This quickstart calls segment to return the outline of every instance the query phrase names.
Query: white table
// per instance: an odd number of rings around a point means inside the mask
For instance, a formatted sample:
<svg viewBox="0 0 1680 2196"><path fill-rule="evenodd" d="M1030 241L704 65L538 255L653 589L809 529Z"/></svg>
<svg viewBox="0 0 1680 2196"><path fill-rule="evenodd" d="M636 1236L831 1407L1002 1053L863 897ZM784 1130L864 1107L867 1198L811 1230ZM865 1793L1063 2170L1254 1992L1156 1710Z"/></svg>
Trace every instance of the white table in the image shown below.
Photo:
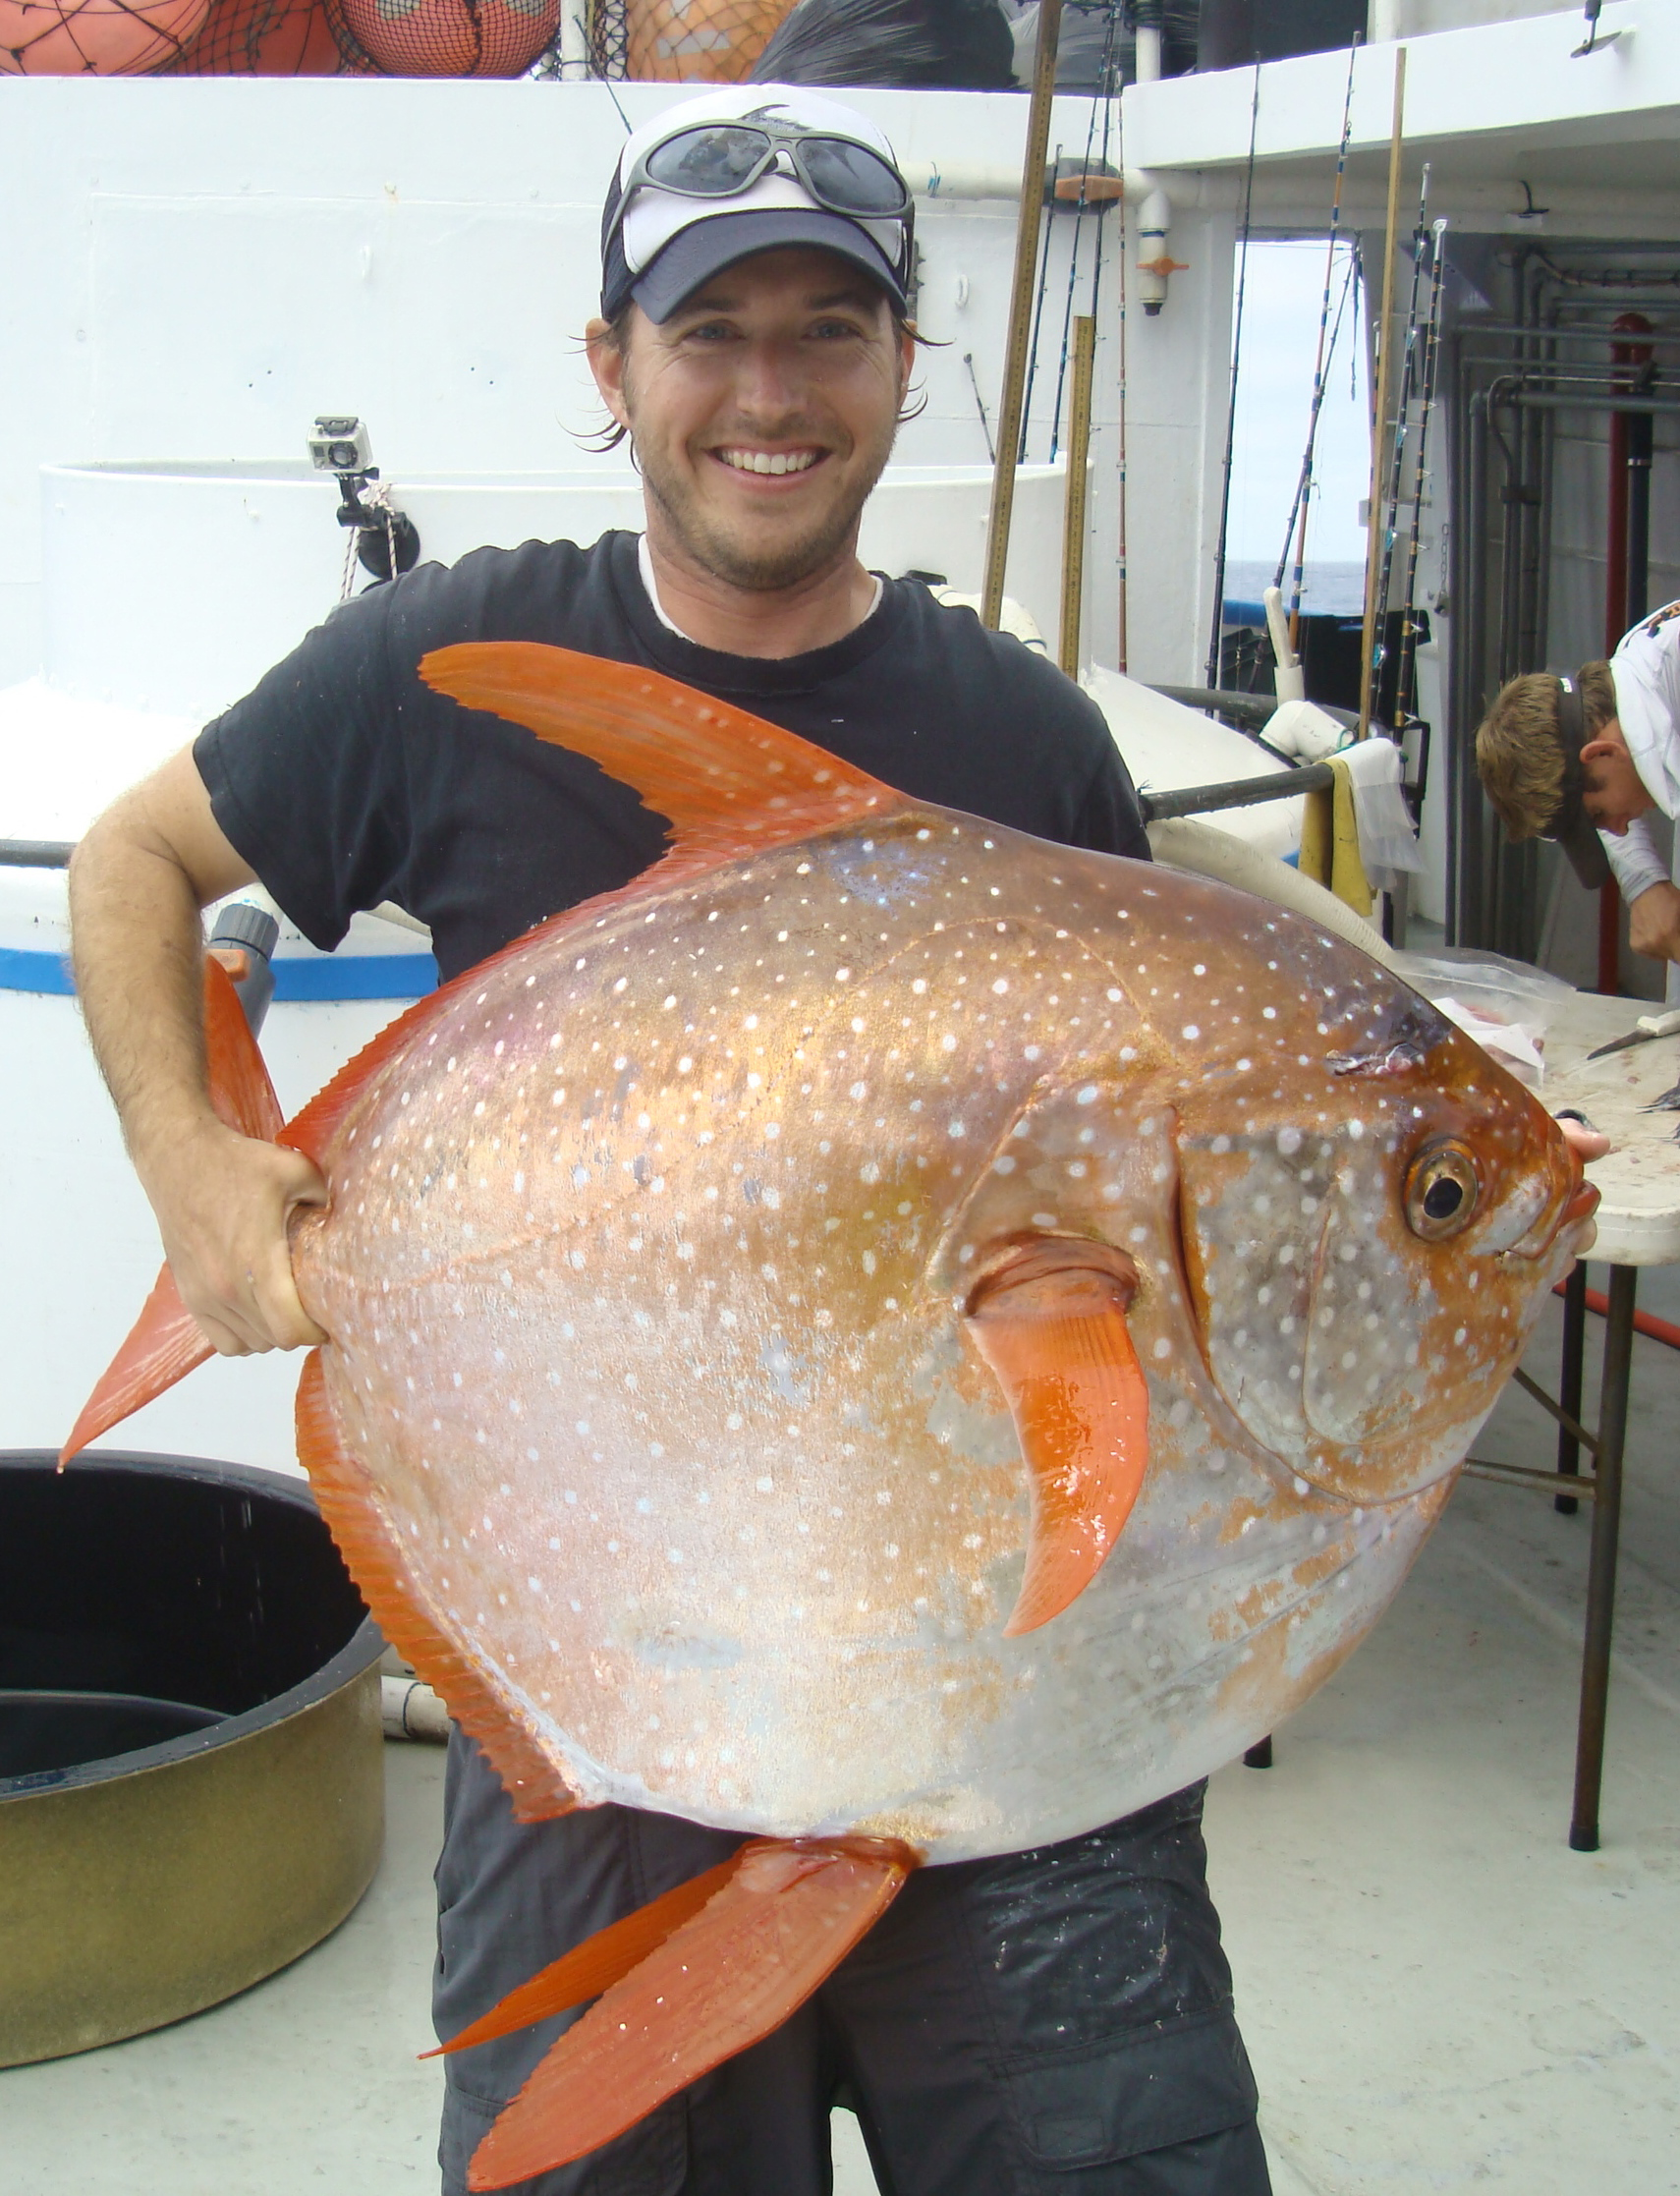
<svg viewBox="0 0 1680 2196"><path fill-rule="evenodd" d="M1559 1508L1573 1512L1580 1496L1594 1501L1575 1785L1569 1843L1579 1851L1597 1850L1625 1440L1638 1267L1680 1262L1680 1114L1643 1109L1680 1080L1680 1037L1657 1040L1589 1062L1587 1052L1634 1028L1647 1003L1578 992L1553 1022L1546 1038L1543 1101L1553 1113L1574 1108L1611 1139L1612 1151L1585 1170L1601 1194L1593 1257L1610 1266L1597 1433L1580 1426L1587 1303L1586 1267L1578 1264L1565 1286L1562 1360L1558 1397L1552 1398L1519 1370L1518 1382L1559 1421L1558 1461L1553 1473L1473 1460L1467 1468L1479 1476L1551 1491ZM1595 1460L1591 1474L1579 1472L1583 1447ZM1561 1473L1570 1492L1557 1492Z"/></svg>

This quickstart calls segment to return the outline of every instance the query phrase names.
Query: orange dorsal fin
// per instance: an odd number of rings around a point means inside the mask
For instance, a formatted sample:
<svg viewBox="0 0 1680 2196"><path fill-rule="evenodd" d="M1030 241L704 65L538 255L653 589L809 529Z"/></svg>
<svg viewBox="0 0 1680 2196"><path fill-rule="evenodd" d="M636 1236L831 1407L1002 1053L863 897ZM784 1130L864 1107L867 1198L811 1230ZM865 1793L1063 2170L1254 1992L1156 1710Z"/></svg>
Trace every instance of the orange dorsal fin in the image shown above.
<svg viewBox="0 0 1680 2196"><path fill-rule="evenodd" d="M490 2011L423 2058L453 2054L518 2031L593 1999L624 1978L711 1899L740 1864L739 1851L724 1862L679 1886L596 1933L507 1995Z"/></svg>
<svg viewBox="0 0 1680 2196"><path fill-rule="evenodd" d="M508 1789L518 1821L538 1822L569 1811L577 1800L533 1736L437 1627L414 1582L396 1535L374 1495L371 1479L346 1447L326 1384L322 1349L310 1352L300 1380L296 1405L297 1449L323 1517L355 1582L386 1638L444 1701L455 1720L476 1740Z"/></svg>
<svg viewBox="0 0 1680 2196"><path fill-rule="evenodd" d="M1025 1246L975 1288L968 1307L969 1332L1005 1390L1031 1478L1031 1527L1025 1576L1004 1634L1012 1637L1037 1628L1068 1606L1095 1575L1124 1527L1140 1491L1148 1461L1148 1390L1128 1327L1127 1308L1137 1280L1132 1261L1098 1243L1044 1237Z"/></svg>
<svg viewBox="0 0 1680 2196"><path fill-rule="evenodd" d="M743 1848L720 1889L576 2023L549 2052L476 2150L467 2182L474 2192L501 2188L572 2163L622 2133L667 2098L773 2031L810 1998L890 1903L917 1859L910 1848L890 1839L759 1841Z"/></svg>
<svg viewBox="0 0 1680 2196"><path fill-rule="evenodd" d="M61 1466L121 1421L160 1395L215 1353L182 1300L166 1264L136 1323L82 1411L59 1458ZM204 961L203 996L207 1084L212 1106L223 1123L247 1136L272 1142L284 1120L258 1047L228 973L212 956Z"/></svg>
<svg viewBox="0 0 1680 2196"><path fill-rule="evenodd" d="M536 643L465 643L427 653L419 667L427 684L465 705L518 722L545 741L593 759L608 774L635 789L647 808L671 820L674 846L660 873L666 882L674 866L691 873L851 822L886 815L906 806L904 795L802 738L653 671Z"/></svg>
<svg viewBox="0 0 1680 2196"><path fill-rule="evenodd" d="M674 844L668 855L626 886L560 912L419 1002L378 1034L298 1115L279 1139L319 1163L335 1130L374 1078L455 996L538 939L591 924L609 909L716 866L853 821L901 812L905 796L799 737L651 671L536 643L466 643L429 652L420 670L431 687L471 708L506 717L550 742L595 760L673 824Z"/></svg>

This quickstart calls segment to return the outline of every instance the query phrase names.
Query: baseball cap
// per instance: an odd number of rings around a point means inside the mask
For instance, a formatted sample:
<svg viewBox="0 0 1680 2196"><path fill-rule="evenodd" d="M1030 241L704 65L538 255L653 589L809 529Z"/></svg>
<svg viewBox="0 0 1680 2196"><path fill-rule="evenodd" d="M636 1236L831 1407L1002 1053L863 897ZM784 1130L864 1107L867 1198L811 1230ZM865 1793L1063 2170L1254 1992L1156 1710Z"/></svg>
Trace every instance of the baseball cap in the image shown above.
<svg viewBox="0 0 1680 2196"><path fill-rule="evenodd" d="M739 84L720 87L665 111L627 139L605 200L602 225L602 314L610 320L633 299L654 322L664 321L699 286L740 259L763 251L804 245L832 252L858 267L884 292L899 312L906 312L913 217L890 143L878 128L855 110L801 86ZM903 208L874 218L848 214L821 203L793 166L798 140L743 192L696 197L644 178L630 185L638 166L677 135L713 123L809 133L867 148L883 161L903 193Z"/></svg>
<svg viewBox="0 0 1680 2196"><path fill-rule="evenodd" d="M1540 834L1561 846L1583 887L1596 890L1611 879L1610 866L1597 829L1587 815L1583 805L1584 777L1580 752L1586 740L1584 711L1578 679L1558 678L1557 741L1563 764L1563 782L1558 807Z"/></svg>

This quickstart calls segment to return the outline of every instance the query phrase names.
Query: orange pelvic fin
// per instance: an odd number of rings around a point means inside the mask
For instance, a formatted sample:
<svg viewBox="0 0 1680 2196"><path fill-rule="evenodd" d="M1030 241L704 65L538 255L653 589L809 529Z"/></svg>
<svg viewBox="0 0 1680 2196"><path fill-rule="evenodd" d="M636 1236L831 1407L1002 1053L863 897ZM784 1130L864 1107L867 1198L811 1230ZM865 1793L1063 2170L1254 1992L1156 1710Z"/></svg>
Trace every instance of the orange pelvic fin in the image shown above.
<svg viewBox="0 0 1680 2196"><path fill-rule="evenodd" d="M667 2098L773 2031L815 1991L890 1903L916 1860L912 1850L894 1840L855 1839L753 1842L742 1850L721 1888L559 2040L480 2143L469 2168L468 2187L476 2191L501 2188L577 2160L622 2133Z"/></svg>
<svg viewBox="0 0 1680 2196"><path fill-rule="evenodd" d="M975 1342L1005 1390L1031 1478L1031 1528L1025 1576L1004 1634L1013 1637L1036 1629L1068 1607L1097 1572L1130 1516L1148 1464L1148 1388L1128 1328L1127 1308L1136 1286L1136 1268L1125 1255L1093 1242L1042 1237L1026 1245L979 1283L968 1305L968 1323Z"/></svg>
<svg viewBox="0 0 1680 2196"><path fill-rule="evenodd" d="M677 1929L704 1907L736 1870L742 1857L739 1851L724 1862L679 1886L595 1934L507 1995L482 2017L422 2058L450 2055L510 2034L597 1997L630 1974Z"/></svg>
<svg viewBox="0 0 1680 2196"><path fill-rule="evenodd" d="M443 1699L455 1720L476 1740L507 1787L517 1820L532 1823L564 1814L578 1802L532 1735L433 1623L414 1583L397 1539L374 1496L370 1480L343 1442L326 1384L321 1349L310 1352L300 1380L296 1405L297 1449L322 1515L351 1573L386 1638Z"/></svg>
<svg viewBox="0 0 1680 2196"><path fill-rule="evenodd" d="M884 816L907 806L904 795L792 733L651 671L538 643L465 643L430 652L419 666L426 683L465 705L517 721L545 741L586 756L640 794L646 807L670 819L676 843L659 875L669 882L675 865L689 873L853 821Z"/></svg>
<svg viewBox="0 0 1680 2196"><path fill-rule="evenodd" d="M215 1353L180 1297L170 1270L165 1265L136 1323L82 1411L59 1458L61 1466L122 1420L166 1391ZM272 1142L284 1120L259 1049L227 971L213 958L205 957L203 988L207 1081L211 1103L222 1122L249 1137Z"/></svg>

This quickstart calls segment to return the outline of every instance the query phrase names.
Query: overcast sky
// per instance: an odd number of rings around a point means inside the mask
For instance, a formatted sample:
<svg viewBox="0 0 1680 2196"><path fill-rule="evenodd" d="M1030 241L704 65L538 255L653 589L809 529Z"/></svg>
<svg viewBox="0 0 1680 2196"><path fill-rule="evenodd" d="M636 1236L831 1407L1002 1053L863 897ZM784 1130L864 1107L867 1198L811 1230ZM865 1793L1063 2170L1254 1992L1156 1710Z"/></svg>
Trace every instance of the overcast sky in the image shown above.
<svg viewBox="0 0 1680 2196"><path fill-rule="evenodd" d="M1228 554L1232 559L1276 561L1282 546L1308 428L1325 265L1325 243L1316 241L1251 245L1248 256L1232 474ZM1308 561L1358 561L1366 551L1357 508L1368 492L1369 453L1363 347L1356 330L1354 302L1350 297L1326 383L1315 458L1315 490L1308 531ZM1348 254L1338 251L1330 306L1334 323ZM1358 363L1358 394L1350 394L1350 360Z"/></svg>

